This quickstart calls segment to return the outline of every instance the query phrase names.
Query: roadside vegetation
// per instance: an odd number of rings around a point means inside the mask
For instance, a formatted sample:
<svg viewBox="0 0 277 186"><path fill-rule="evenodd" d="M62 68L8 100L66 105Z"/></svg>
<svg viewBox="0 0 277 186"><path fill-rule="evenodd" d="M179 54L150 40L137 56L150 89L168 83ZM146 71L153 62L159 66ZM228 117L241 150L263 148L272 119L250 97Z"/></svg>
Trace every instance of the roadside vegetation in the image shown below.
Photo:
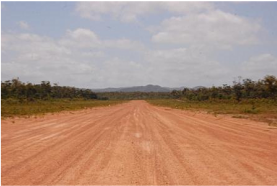
<svg viewBox="0 0 277 186"><path fill-rule="evenodd" d="M94 99L98 98L96 94L97 93L95 93L89 89L82 89L73 87L63 86L59 86L56 84L53 85L53 87L49 81L42 81L41 84L37 84L27 83L22 82L17 78L18 79L14 79L3 82L1 82L1 99L14 99L20 101L18 102L30 101L30 102L38 100L62 99L65 98L74 99L72 98Z"/></svg>
<svg viewBox="0 0 277 186"><path fill-rule="evenodd" d="M21 101L10 99L6 100L2 100L1 107L1 114L2 118L18 116L26 116L39 115L47 113L51 113L63 111L70 111L89 108L103 106L109 106L121 103L123 103L123 101L119 100L95 100L73 99L62 99L42 100L38 100L30 102L28 101Z"/></svg>
<svg viewBox="0 0 277 186"><path fill-rule="evenodd" d="M233 100L217 100L195 101L186 100L168 99L158 99L154 100L146 100L151 104L158 106L162 106L177 109L181 109L195 111L205 111L212 114L216 116L219 114L229 114L236 118L248 118L267 122L271 125L277 125L277 102L273 100L268 100L264 99L258 100L241 100L239 103Z"/></svg>
<svg viewBox="0 0 277 186"><path fill-rule="evenodd" d="M208 88L202 87L195 89L190 89L186 88L181 91L177 91L175 90L171 93L174 98L179 99L184 99L196 101L215 100L234 100L239 102L243 99L267 99L276 101L277 97L277 78L274 76L267 76L262 79L257 81L253 81L250 79L242 79L244 80L239 79L239 81L234 81L232 86L226 84L217 87L215 86Z"/></svg>
<svg viewBox="0 0 277 186"><path fill-rule="evenodd" d="M245 79L233 82L233 86L227 85L216 87L215 86L208 88L202 87L195 89L190 89L186 88L180 92L175 90L171 92L172 99L164 99L148 100L149 103L160 106L165 106L173 108L181 109L198 110L204 110L211 113L216 114L231 114L235 117L240 118L248 118L265 121L272 125L276 125L277 117L277 78L274 76L267 76L262 79L257 81L253 81L249 79Z"/></svg>
<svg viewBox="0 0 277 186"><path fill-rule="evenodd" d="M1 110L2 117L21 116L26 116L35 114L56 112L64 110L74 110L99 106L106 106L121 103L127 100L146 100L150 103L155 105L172 107L172 108L196 110L205 110L208 112L216 114L232 114L236 117L241 118L249 117L266 121L272 124L276 123L277 119L277 78L274 76L267 76L262 79L254 82L250 79L240 79L233 82L233 85L227 85L208 87L200 87L191 89L185 88L180 91L174 90L171 92L111 92L95 93L89 89L81 89L73 87L58 86L57 84L52 85L47 81L43 81L39 84L23 83L18 79L14 79L10 81L1 82Z"/></svg>
<svg viewBox="0 0 277 186"><path fill-rule="evenodd" d="M160 100L148 100L148 102L159 106L167 106L172 108L183 109L197 110L202 109L219 114L257 114L262 113L277 114L277 102L276 102L272 100L243 100L239 103L230 100L221 101L217 100L203 101L200 102L198 101L180 100L172 99L164 99Z"/></svg>
<svg viewBox="0 0 277 186"><path fill-rule="evenodd" d="M97 95L103 99L116 100L140 100L157 99L168 99L173 98L173 95L169 92L103 92L101 93L97 93Z"/></svg>
<svg viewBox="0 0 277 186"><path fill-rule="evenodd" d="M17 79L10 80L1 83L1 116L2 118L18 116L24 116L39 115L41 114L75 110L89 108L100 106L108 106L124 102L121 100L107 100L105 97L104 99L100 97L89 89L81 89L73 87L69 87L59 86L55 83L53 87L48 81L44 81L39 84L24 83Z"/></svg>

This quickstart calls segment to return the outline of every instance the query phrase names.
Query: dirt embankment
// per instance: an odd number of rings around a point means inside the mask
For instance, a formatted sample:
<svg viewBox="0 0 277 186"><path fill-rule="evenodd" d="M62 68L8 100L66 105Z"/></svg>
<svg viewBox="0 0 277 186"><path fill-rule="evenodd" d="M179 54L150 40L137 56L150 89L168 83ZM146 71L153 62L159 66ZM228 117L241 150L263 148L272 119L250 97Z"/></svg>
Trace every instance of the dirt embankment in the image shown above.
<svg viewBox="0 0 277 186"><path fill-rule="evenodd" d="M218 184L238 184L242 185L259 184L277 185L277 129L271 128L265 124L248 120L225 117L217 118L211 115L152 106L143 101L130 101L132 102L105 108L97 108L69 113L50 115L36 119L17 119L14 124L12 120L2 120L2 185L30 185L34 184L39 185L82 185L141 184L150 185L157 184L161 185L168 184L186 185L197 184L213 185Z"/></svg>

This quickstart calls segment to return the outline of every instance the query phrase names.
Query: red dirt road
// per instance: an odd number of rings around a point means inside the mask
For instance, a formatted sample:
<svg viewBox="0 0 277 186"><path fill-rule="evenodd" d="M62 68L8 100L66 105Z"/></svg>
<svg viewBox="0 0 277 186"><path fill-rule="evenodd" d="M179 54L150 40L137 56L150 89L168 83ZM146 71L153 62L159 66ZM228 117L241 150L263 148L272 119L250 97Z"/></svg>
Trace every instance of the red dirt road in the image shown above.
<svg viewBox="0 0 277 186"><path fill-rule="evenodd" d="M63 113L52 115L48 115L42 118L7 120L2 120L2 185L90 185L94 184L101 185L129 184L152 185L157 184L161 185L170 184L183 185L200 184L210 185L221 184L238 184L242 185L257 184L277 185L277 129L258 122L248 120L231 118L227 116L216 117L212 115L152 106L144 101L133 101L110 107L96 108L69 113Z"/></svg>

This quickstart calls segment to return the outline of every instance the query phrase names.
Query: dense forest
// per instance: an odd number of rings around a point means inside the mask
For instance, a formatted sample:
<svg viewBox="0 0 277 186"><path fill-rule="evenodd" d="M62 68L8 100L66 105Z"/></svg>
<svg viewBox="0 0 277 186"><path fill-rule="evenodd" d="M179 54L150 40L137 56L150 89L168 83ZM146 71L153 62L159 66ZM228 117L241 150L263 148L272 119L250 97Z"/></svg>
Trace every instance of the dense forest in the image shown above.
<svg viewBox="0 0 277 186"><path fill-rule="evenodd" d="M17 78L18 79L14 79L3 82L1 82L1 99L6 99L10 98L14 99L32 101L39 99L40 100L54 99L69 98L76 98L93 99L97 99L97 95L92 91L89 89L81 89L73 87L61 86L56 85L58 84L51 85L49 81L42 81L41 84L24 83L22 82Z"/></svg>
<svg viewBox="0 0 277 186"><path fill-rule="evenodd" d="M245 79L237 81L234 81L232 86L224 84L223 86L214 87L207 88L203 87L196 89L190 89L186 88L182 91L177 91L175 90L170 93L175 98L179 99L181 98L190 100L199 101L219 99L229 99L227 100L233 99L239 102L242 99L261 99L263 98L276 100L277 96L277 78L274 76L266 76L262 79L257 81L253 81L250 79Z"/></svg>

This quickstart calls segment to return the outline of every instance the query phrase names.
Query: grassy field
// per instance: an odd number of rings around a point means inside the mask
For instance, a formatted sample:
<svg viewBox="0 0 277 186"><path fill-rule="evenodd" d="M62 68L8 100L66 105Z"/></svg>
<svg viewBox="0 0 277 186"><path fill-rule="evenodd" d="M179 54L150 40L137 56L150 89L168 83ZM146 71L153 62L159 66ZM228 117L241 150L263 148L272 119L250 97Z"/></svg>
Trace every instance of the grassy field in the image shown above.
<svg viewBox="0 0 277 186"><path fill-rule="evenodd" d="M116 104L122 103L125 101L115 100L83 100L77 99L73 100L65 99L61 99L59 100L51 100L43 101L39 100L34 102L20 102L17 100L1 100L1 117L4 118L18 116L24 116L39 115L47 113L51 113L63 111L67 111L76 110L94 107L103 106L115 105Z"/></svg>
<svg viewBox="0 0 277 186"><path fill-rule="evenodd" d="M162 99L158 100L146 100L151 104L159 106L171 107L172 108L180 109L195 110L193 111L203 110L213 114L216 116L218 114L230 114L234 117L239 118L248 118L267 122L271 125L277 125L277 101L269 100L243 100L239 103L235 101L229 100L207 101L189 101L185 100L167 99Z"/></svg>

